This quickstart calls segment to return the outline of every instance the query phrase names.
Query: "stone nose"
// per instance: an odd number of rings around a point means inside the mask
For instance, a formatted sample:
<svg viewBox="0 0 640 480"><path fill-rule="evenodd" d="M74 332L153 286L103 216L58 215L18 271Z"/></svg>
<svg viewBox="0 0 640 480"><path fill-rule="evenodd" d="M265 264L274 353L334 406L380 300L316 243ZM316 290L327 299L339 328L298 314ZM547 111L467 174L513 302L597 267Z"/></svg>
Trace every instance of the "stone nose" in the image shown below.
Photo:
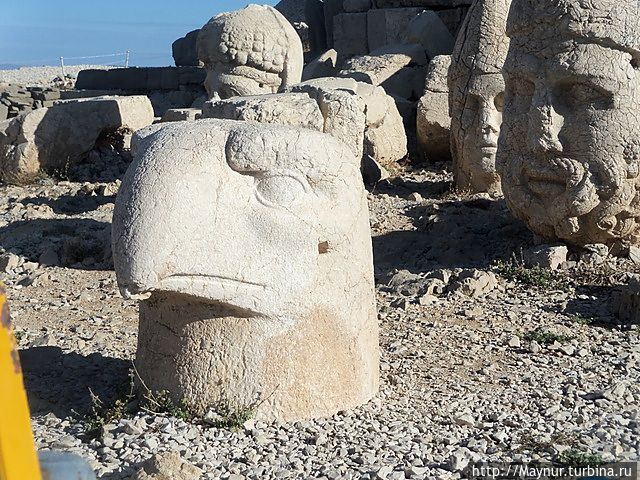
<svg viewBox="0 0 640 480"><path fill-rule="evenodd" d="M550 92L545 89L536 89L532 101L528 116L529 123L528 127L528 140L532 150L537 151L560 153L564 150L558 135L564 125L564 117L557 112L554 108Z"/></svg>
<svg viewBox="0 0 640 480"><path fill-rule="evenodd" d="M482 106L480 112L480 123L482 131L485 135L495 134L499 133L502 120L502 116L492 104L491 106L488 102Z"/></svg>

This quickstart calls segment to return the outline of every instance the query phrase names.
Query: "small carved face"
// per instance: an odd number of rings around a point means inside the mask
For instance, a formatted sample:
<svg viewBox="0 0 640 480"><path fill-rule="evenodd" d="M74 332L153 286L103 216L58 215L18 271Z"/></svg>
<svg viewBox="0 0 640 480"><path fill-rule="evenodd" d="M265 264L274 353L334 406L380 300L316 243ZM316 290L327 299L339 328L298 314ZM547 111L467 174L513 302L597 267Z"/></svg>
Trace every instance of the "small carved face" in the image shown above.
<svg viewBox="0 0 640 480"><path fill-rule="evenodd" d="M463 102L463 108L460 120L460 127L456 132L459 137L457 141L462 154L458 161L464 164L457 167L468 172L468 177L479 177L469 179L469 183L486 186L499 182L495 169L495 158L502 117L504 86L502 75L498 74L478 74L471 78Z"/></svg>
<svg viewBox="0 0 640 480"><path fill-rule="evenodd" d="M525 221L533 231L547 238L560 238L579 244L600 242L605 243L637 235L638 200L637 191L639 167L638 160L640 133L640 73L634 68L631 54L593 43L559 42L549 45L532 45L513 37L504 70L506 85L504 115L497 161L507 202L516 215Z"/></svg>
<svg viewBox="0 0 640 480"><path fill-rule="evenodd" d="M201 120L194 124L162 126L144 138L136 148L135 159L123 182L114 214L113 230L114 260L121 289L125 295L156 291L172 292L222 304L250 315L275 315L300 313L328 285L334 285L342 291L362 281L362 271L368 271L371 260L367 207L357 162L347 148L328 135L278 126L253 125L235 121Z"/></svg>

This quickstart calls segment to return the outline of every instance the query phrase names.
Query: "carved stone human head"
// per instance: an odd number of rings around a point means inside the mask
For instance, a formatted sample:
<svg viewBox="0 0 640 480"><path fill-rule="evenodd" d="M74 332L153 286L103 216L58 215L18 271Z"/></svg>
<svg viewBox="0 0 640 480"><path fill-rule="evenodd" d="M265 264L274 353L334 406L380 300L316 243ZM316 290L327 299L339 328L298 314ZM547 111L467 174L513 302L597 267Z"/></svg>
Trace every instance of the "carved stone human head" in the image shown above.
<svg viewBox="0 0 640 480"><path fill-rule="evenodd" d="M504 115L497 160L506 201L512 212L538 234L549 239L559 238L578 245L593 243L637 242L640 208L638 195L640 142L640 5L634 0L513 0L507 30L511 43L504 69L506 85Z"/></svg>
<svg viewBox="0 0 640 480"><path fill-rule="evenodd" d="M451 146L455 181L457 188L474 192L487 192L498 195L501 191L500 180L495 168L495 156L502 117L504 82L501 71L508 49L508 39L505 32L510 0L477 0L472 4L459 34L452 56L448 79L449 89L449 102L451 121Z"/></svg>
<svg viewBox="0 0 640 480"><path fill-rule="evenodd" d="M301 40L293 27L282 14L272 7L251 4L242 9L218 15L210 20L200 31L197 41L198 59L204 63L207 73L205 84L209 97L225 99L229 97L273 93L301 81L303 62L303 52Z"/></svg>
<svg viewBox="0 0 640 480"><path fill-rule="evenodd" d="M367 401L377 389L377 322L374 297L371 244L366 197L359 170L359 162L347 147L327 134L289 127L207 119L189 123L181 122L143 130L135 144L133 163L122 184L114 212L113 231L114 262L120 288L125 296L152 295L141 303L137 366L146 384L153 390L168 390L176 398L207 405L222 401L245 407L259 402L258 417L284 420L328 415Z"/></svg>

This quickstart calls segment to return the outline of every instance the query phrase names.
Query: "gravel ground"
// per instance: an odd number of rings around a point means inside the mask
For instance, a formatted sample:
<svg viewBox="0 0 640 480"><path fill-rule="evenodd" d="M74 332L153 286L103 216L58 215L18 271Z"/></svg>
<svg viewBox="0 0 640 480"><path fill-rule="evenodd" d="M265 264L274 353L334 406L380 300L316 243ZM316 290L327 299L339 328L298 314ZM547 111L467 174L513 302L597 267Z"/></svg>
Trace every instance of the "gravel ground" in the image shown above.
<svg viewBox="0 0 640 480"><path fill-rule="evenodd" d="M22 67L18 69L6 70L0 70L0 82L3 82L25 86L40 85L48 85L52 83L56 77L62 77L61 66L43 66L41 67ZM87 69L109 69L114 67L102 65L75 65L73 66L65 66L66 75L76 78L79 71Z"/></svg>
<svg viewBox="0 0 640 480"><path fill-rule="evenodd" d="M91 177L90 166L72 173L69 182L48 181L29 187L0 186L0 246L14 254L0 256L19 342L38 447L73 451L86 457L102 479L128 479L144 460L156 452L178 451L183 459L202 469L204 479L324 478L329 479L466 479L469 462L551 460L591 454L604 461L637 460L640 454L640 344L637 328L619 326L614 313L616 291L629 273L640 271L630 259L573 251L560 272L526 271L509 260L534 244L534 237L509 214L502 200L481 196L461 197L449 192L450 176L443 167L408 171L379 186L369 195L381 336L381 387L379 395L365 406L326 419L271 425L249 420L236 430L213 427L202 421L188 421L143 410L126 418L110 418L95 437L87 434L83 417L91 412L91 391L108 405L129 383L129 371L136 347L137 305L118 296L109 250L110 219L124 159L121 164L98 182L73 181ZM91 161L114 166L115 151L93 152ZM482 287L464 290L470 275Z"/></svg>

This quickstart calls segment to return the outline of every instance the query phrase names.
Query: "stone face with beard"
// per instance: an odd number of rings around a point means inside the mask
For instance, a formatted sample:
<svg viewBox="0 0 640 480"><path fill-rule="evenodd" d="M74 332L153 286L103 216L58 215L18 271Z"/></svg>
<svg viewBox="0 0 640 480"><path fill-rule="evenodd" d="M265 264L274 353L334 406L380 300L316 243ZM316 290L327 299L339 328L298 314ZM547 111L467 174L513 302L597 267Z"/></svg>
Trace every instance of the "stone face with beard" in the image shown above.
<svg viewBox="0 0 640 480"><path fill-rule="evenodd" d="M548 239L562 239L577 245L596 243L638 243L640 207L638 194L640 139L640 41L639 7L636 1L591 0L513 0L506 30L511 42L504 70L506 88L503 120L496 162L507 204L515 216L523 220L532 231Z"/></svg>

